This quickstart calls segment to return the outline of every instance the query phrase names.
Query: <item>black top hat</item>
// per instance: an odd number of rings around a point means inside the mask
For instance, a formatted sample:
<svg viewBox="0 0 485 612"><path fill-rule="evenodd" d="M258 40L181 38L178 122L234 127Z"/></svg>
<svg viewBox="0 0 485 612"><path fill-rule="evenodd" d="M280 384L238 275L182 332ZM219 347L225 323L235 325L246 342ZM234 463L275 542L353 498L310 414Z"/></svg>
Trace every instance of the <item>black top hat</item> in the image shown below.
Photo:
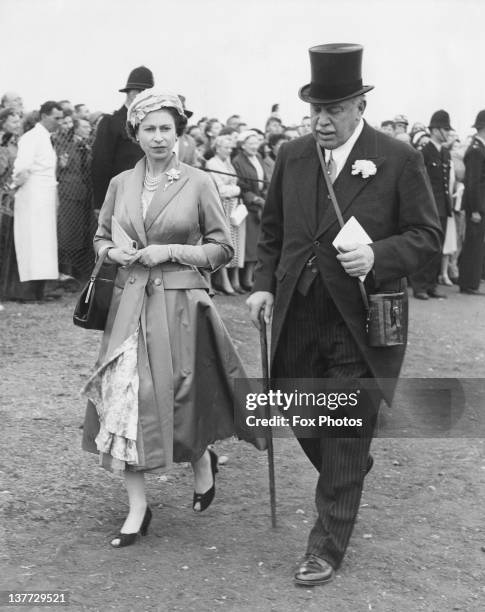
<svg viewBox="0 0 485 612"><path fill-rule="evenodd" d="M131 71L128 78L127 83L124 88L118 90L121 92L126 92L133 89L142 91L146 89L154 87L154 82L153 75L150 69L144 66L139 66Z"/></svg>
<svg viewBox="0 0 485 612"><path fill-rule="evenodd" d="M485 127L485 110L481 110L477 115L474 125L472 127L476 129L481 129Z"/></svg>
<svg viewBox="0 0 485 612"><path fill-rule="evenodd" d="M185 105L186 99L184 95L178 94L178 96L180 99L182 103L182 106L184 110L184 113L188 119L193 116L193 112L187 109Z"/></svg>
<svg viewBox="0 0 485 612"><path fill-rule="evenodd" d="M311 68L311 83L304 86L299 90L299 97L303 100L310 103L328 103L342 101L362 94L372 90L373 86L363 86L361 71L363 47L357 44L337 43L316 46L309 49Z"/></svg>
<svg viewBox="0 0 485 612"><path fill-rule="evenodd" d="M450 124L450 117L448 113L444 110L439 110L432 114L429 126L428 125L429 129L436 128L436 129L453 130Z"/></svg>

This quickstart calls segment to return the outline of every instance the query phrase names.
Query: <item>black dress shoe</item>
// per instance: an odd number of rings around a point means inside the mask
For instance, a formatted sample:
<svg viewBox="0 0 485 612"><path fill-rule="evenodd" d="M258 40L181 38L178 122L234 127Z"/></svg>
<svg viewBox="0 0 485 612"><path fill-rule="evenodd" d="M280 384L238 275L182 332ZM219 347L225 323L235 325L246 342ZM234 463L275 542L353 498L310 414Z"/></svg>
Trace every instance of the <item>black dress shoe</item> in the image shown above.
<svg viewBox="0 0 485 612"><path fill-rule="evenodd" d="M425 292L416 292L415 291L414 296L416 299L424 300L428 300L429 298L428 294Z"/></svg>
<svg viewBox="0 0 485 612"><path fill-rule="evenodd" d="M436 288L435 288L427 290L427 292L428 296L432 298L445 299L447 298L447 295Z"/></svg>
<svg viewBox="0 0 485 612"><path fill-rule="evenodd" d="M334 571L331 565L326 561L312 554L307 553L295 572L294 579L296 584L304 586L314 586L326 583L331 580L334 574Z"/></svg>
<svg viewBox="0 0 485 612"><path fill-rule="evenodd" d="M215 494L215 476L218 471L218 458L217 454L213 451L209 449L211 464L211 470L213 478L213 484L211 488L202 494L194 492L193 497L193 508L194 512L201 512L207 509L212 502L214 498ZM197 504L199 504L199 508L196 508Z"/></svg>
<svg viewBox="0 0 485 612"><path fill-rule="evenodd" d="M132 533L124 533L120 532L116 537L112 539L110 543L112 547L117 548L125 547L134 544L137 538L138 534L145 536L152 518L152 513L150 508L147 504L147 506L144 517L142 523L138 532Z"/></svg>
<svg viewBox="0 0 485 612"><path fill-rule="evenodd" d="M485 293L477 289L465 288L460 288L460 293L470 295L485 296Z"/></svg>

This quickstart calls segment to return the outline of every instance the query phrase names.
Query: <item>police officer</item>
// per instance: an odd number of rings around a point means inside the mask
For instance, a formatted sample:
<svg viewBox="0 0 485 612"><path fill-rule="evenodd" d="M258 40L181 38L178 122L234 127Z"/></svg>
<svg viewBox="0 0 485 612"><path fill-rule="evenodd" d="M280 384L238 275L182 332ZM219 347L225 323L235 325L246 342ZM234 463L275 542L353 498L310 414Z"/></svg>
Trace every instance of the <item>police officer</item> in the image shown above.
<svg viewBox="0 0 485 612"><path fill-rule="evenodd" d="M452 169L451 158L448 145L451 128L449 114L443 110L438 110L431 117L429 128L431 136L429 141L421 150L426 168L430 181L444 236L446 233L447 218L453 215L451 198L449 190ZM431 298L447 298L446 294L436 288L441 265L441 254L438 254L424 267L410 277L415 299L425 300Z"/></svg>
<svg viewBox="0 0 485 612"><path fill-rule="evenodd" d="M464 160L465 164L465 186L462 205L466 213L466 229L464 242L459 261L459 284L461 293L471 295L485 295L479 290L484 254L485 218L485 110L480 110L473 126L477 132L465 154Z"/></svg>
<svg viewBox="0 0 485 612"><path fill-rule="evenodd" d="M154 86L153 72L144 66L139 66L131 71L125 87L118 91L126 94L125 104L111 115L107 114L100 121L93 146L92 169L94 208L99 210L103 203L110 180L119 173L132 168L144 154L140 147L128 137L126 130L127 109L136 95L142 91Z"/></svg>

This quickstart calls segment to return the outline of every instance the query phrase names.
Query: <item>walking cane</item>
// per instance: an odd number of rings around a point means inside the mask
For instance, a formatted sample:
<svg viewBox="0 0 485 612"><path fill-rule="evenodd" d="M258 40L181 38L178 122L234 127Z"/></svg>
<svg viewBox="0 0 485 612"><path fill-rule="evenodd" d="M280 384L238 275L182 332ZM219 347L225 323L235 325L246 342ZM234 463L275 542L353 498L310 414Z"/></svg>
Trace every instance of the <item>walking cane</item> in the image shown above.
<svg viewBox="0 0 485 612"><path fill-rule="evenodd" d="M272 431L271 426L268 425L266 437L268 458L269 482L270 494L271 516L272 527L276 529L276 505L275 482L274 457ZM270 389L267 340L266 323L264 317L264 311L262 308L259 314L260 332L261 362L262 360L263 389L264 393L268 393ZM269 419L271 415L269 404L265 405L265 416Z"/></svg>

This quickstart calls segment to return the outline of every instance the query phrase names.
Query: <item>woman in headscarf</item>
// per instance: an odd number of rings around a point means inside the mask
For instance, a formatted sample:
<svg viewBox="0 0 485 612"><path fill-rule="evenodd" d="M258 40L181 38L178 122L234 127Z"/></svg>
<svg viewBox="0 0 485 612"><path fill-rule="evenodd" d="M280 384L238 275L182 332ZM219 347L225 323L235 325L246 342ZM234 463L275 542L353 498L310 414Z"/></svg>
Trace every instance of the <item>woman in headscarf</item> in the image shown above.
<svg viewBox="0 0 485 612"><path fill-rule="evenodd" d="M113 295L96 370L84 389L89 399L85 421L83 448L100 454L101 465L109 469L123 472L129 500L129 513L119 533L110 543L114 548L133 544L138 533L145 535L152 513L145 497L144 472L170 468L172 462L191 462L194 472L193 510L197 512L205 510L214 498L218 456L207 447L215 441L237 434L249 439L236 425L238 409L233 386L234 378L244 378L244 370L226 330L207 292L207 285L197 268L218 269L231 259L233 251L223 209L212 180L204 172L179 162L173 151L176 140L187 123L179 96L154 89L148 89L136 96L128 110L127 127L130 137L137 141L145 154L132 170L125 171L112 179L99 216L99 224L94 242L98 257L106 250L108 259L118 266Z"/></svg>

